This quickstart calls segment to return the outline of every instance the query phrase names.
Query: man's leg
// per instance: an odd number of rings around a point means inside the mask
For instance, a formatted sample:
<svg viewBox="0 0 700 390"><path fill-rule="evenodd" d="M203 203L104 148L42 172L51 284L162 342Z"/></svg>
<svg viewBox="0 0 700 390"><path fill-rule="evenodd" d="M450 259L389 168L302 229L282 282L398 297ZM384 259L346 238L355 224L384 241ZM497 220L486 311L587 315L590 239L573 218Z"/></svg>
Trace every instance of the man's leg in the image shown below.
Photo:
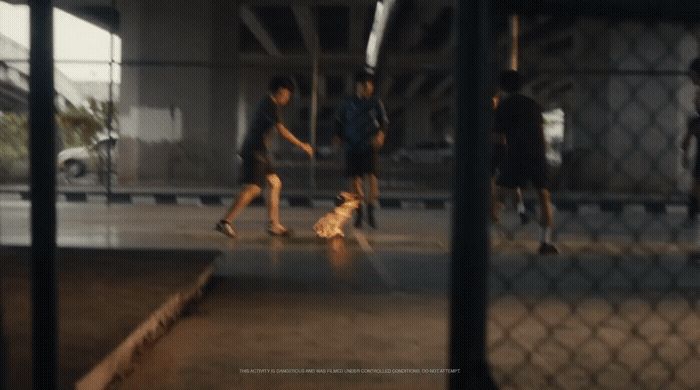
<svg viewBox="0 0 700 390"><path fill-rule="evenodd" d="M354 176L352 179L352 183L353 191L358 197L360 201L360 205L357 210L356 218L354 224L355 228L361 228L362 226L363 210L363 206L362 202L363 202L365 198L363 182L362 176Z"/></svg>
<svg viewBox="0 0 700 390"><path fill-rule="evenodd" d="M262 188L255 184L246 184L245 186L228 210L225 217L221 220L232 223L242 211L246 207L257 197L261 194Z"/></svg>
<svg viewBox="0 0 700 390"><path fill-rule="evenodd" d="M266 180L269 187L269 195L267 199L268 216L271 227L277 227L281 226L279 209L281 192L282 183L279 177L275 174L270 174L266 176Z"/></svg>
<svg viewBox="0 0 700 390"><path fill-rule="evenodd" d="M691 193L689 196L688 215L688 222L694 223L696 220L699 207L700 191L700 182L695 178L693 185Z"/></svg>
<svg viewBox="0 0 700 390"><path fill-rule="evenodd" d="M522 225L528 224L530 220L525 207L522 189L520 186L515 189L515 196L514 201L516 209L520 217Z"/></svg>
<svg viewBox="0 0 700 390"><path fill-rule="evenodd" d="M219 221L216 226L216 230L224 234L229 237L234 238L238 236L232 225L233 221L252 200L259 196L262 190L260 186L253 184L247 184L229 208L224 218Z"/></svg>
<svg viewBox="0 0 700 390"><path fill-rule="evenodd" d="M371 227L376 229L377 225L375 215L375 209L378 204L379 196L379 187L378 178L376 174L370 174L368 175L370 186L370 195L369 199L367 203L368 213L368 223Z"/></svg>
<svg viewBox="0 0 700 390"><path fill-rule="evenodd" d="M540 254L555 254L559 252L553 244L553 230L554 226L553 217L553 209L551 199L551 194L547 188L539 188L538 190L540 203L541 215L540 223L541 229L541 239Z"/></svg>
<svg viewBox="0 0 700 390"><path fill-rule="evenodd" d="M700 207L699 203L700 195L700 181L696 178L693 183L693 185L690 193L688 196L688 206L687 217L685 221L683 222L683 226L687 228L694 226L697 220L697 215Z"/></svg>

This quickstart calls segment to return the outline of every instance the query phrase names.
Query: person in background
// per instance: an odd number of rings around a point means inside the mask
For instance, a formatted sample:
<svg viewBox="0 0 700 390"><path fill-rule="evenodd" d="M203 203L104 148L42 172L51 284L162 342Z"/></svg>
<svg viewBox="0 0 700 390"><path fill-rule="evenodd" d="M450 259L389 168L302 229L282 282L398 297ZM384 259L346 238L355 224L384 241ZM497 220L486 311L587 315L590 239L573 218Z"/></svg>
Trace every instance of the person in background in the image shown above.
<svg viewBox="0 0 700 390"><path fill-rule="evenodd" d="M694 116L689 119L687 131L681 143L683 167L688 168L690 164L689 157L689 149L691 138L695 137L696 141L700 139L700 58L697 58L691 62L689 69L689 76L691 80L696 87L695 99L694 103L696 112ZM687 219L684 224L690 226L696 222L698 210L698 200L700 197L700 159L696 156L693 174L693 186L689 198Z"/></svg>
<svg viewBox="0 0 700 390"><path fill-rule="evenodd" d="M288 105L294 92L294 83L289 77L275 77L270 82L268 89L268 95L264 97L257 107L241 150L242 164L241 181L244 187L223 218L216 225L216 230L231 238L237 237L237 233L233 226L235 219L251 201L260 195L265 187L269 186L269 195L267 199L267 204L269 220L268 233L274 236L288 236L290 232L280 221L279 205L282 183L272 166L269 150L272 137L276 131L285 139L298 147L312 158L314 149L307 143L302 142L295 137L282 122L280 115L280 109Z"/></svg>
<svg viewBox="0 0 700 390"><path fill-rule="evenodd" d="M389 122L383 103L375 94L374 76L365 70L355 74L355 94L345 99L335 114L335 121L336 125L334 139L336 144L343 142L345 149L346 174L351 180L352 191L366 204L367 216L367 221L370 227L377 228L375 211L378 205L379 194L378 175L378 152L383 147ZM362 227L364 211L362 203L357 210L354 226L358 229ZM369 182L369 197L366 197L364 188L365 180Z"/></svg>
<svg viewBox="0 0 700 390"><path fill-rule="evenodd" d="M500 222L500 212L505 206L500 199L497 184L497 177L502 172L505 159L506 161L508 150L505 134L500 132L502 129L496 130L494 127L491 137L492 150L491 171L491 189L492 193L491 210L491 218L494 223ZM530 217L524 203L523 196L521 188L517 187L514 191L514 203L522 225L527 225L530 221ZM501 98L502 90L493 97L493 105L495 111Z"/></svg>
<svg viewBox="0 0 700 390"><path fill-rule="evenodd" d="M539 194L541 217L540 223L541 231L539 253L545 255L557 254L558 250L553 243L553 210L547 176L546 147L544 132L544 120L541 106L532 99L520 93L521 85L521 77L517 71L509 70L501 73L500 85L503 95L495 111L494 126L494 134L505 134L505 144L508 149L507 157L503 163L503 172L498 178L498 186L515 191L519 188L524 188L531 182Z"/></svg>

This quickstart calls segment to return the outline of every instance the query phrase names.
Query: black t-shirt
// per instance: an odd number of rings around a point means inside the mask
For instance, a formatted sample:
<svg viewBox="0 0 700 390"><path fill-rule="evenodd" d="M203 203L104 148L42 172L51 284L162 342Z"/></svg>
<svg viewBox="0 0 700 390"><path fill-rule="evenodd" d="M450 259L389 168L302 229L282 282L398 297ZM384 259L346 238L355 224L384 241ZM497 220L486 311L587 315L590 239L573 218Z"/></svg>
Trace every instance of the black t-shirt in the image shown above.
<svg viewBox="0 0 700 390"><path fill-rule="evenodd" d="M242 146L240 154L244 156L250 155L256 152L267 152L269 148L275 125L281 122L279 109L270 96L267 96L261 100L256 109L251 122L249 129Z"/></svg>
<svg viewBox="0 0 700 390"><path fill-rule="evenodd" d="M543 157L545 152L544 121L542 114L542 108L532 99L520 94L514 94L501 100L495 112L494 125L494 132L505 134L507 143L509 154L519 157Z"/></svg>

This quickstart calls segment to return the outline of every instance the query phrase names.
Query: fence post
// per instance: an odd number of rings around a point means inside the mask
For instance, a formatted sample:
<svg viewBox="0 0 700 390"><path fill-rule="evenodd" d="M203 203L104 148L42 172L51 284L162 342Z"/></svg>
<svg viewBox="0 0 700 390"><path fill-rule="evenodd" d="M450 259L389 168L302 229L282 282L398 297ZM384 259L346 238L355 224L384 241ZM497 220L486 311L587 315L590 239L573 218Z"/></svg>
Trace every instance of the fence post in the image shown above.
<svg viewBox="0 0 700 390"><path fill-rule="evenodd" d="M29 2L31 26L29 107L31 194L31 287L32 309L32 345L33 357L32 368L33 388L37 390L49 390L57 388L57 293L55 263L56 247L56 217L55 198L56 176L53 52L53 12L51 0L33 0Z"/></svg>
<svg viewBox="0 0 700 390"><path fill-rule="evenodd" d="M486 334L487 278L489 259L488 213L490 192L489 177L490 152L488 138L489 133L490 97L488 91L490 75L489 45L491 17L488 0L458 1L457 20L456 87L457 91L455 176L453 184L453 213L451 279L450 348L450 368L461 370L449 377L449 389L496 389L486 359Z"/></svg>

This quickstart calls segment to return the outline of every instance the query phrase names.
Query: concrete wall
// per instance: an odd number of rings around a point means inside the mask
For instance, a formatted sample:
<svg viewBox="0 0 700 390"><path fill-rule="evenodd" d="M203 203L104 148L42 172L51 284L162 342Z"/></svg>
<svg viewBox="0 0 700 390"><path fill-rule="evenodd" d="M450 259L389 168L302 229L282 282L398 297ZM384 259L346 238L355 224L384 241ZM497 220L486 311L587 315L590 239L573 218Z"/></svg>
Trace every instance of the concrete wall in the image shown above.
<svg viewBox="0 0 700 390"><path fill-rule="evenodd" d="M235 181L235 160L233 151L237 130L237 74L234 67L214 67L207 64L234 64L237 57L236 27L237 23L236 2L213 0L194 2L182 0L153 0L146 2L122 0L117 2L122 22L120 29L123 45L123 61L119 108L121 126L120 157L118 172L122 185L141 182L171 184L195 182Z"/></svg>

